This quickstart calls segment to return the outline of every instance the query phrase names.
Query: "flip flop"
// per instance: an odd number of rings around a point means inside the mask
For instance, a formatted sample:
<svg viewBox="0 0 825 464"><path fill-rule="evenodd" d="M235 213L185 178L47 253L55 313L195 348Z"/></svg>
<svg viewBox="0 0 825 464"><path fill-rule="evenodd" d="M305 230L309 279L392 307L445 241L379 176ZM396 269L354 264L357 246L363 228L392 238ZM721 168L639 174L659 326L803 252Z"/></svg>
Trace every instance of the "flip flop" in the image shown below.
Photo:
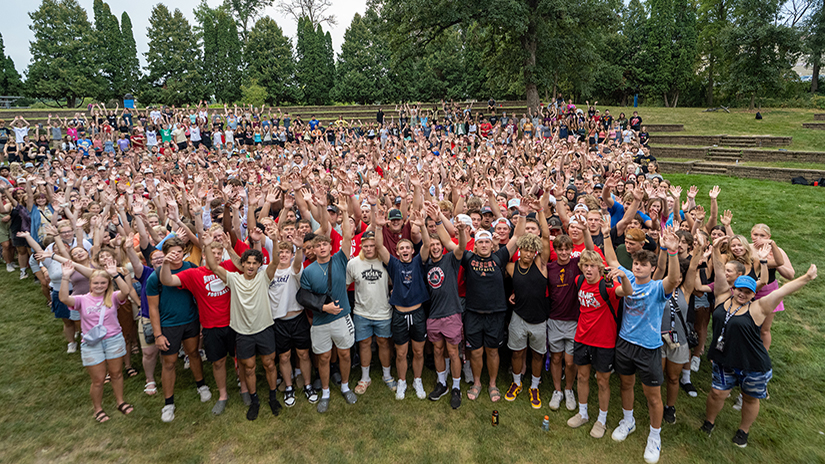
<svg viewBox="0 0 825 464"><path fill-rule="evenodd" d="M475 401L478 397L482 388L478 385L473 385L469 390L468 388L467 395L468 399Z"/></svg>
<svg viewBox="0 0 825 464"><path fill-rule="evenodd" d="M127 378L131 378L137 375L138 373L138 371L133 367L129 367L125 369L124 373L125 373Z"/></svg>
<svg viewBox="0 0 825 464"><path fill-rule="evenodd" d="M100 410L94 415L94 419L99 423L101 423L105 422L109 420L109 416L102 410Z"/></svg>
<svg viewBox="0 0 825 464"><path fill-rule="evenodd" d="M111 378L109 373L107 373L104 380L104 384L106 384L110 383L111 379Z"/></svg>
<svg viewBox="0 0 825 464"><path fill-rule="evenodd" d="M117 406L118 411L120 411L123 415L127 415L131 413L134 410L132 405L129 404L125 402Z"/></svg>
<svg viewBox="0 0 825 464"><path fill-rule="evenodd" d="M157 392L156 382L152 381L145 384L144 392L148 395L155 395Z"/></svg>
<svg viewBox="0 0 825 464"><path fill-rule="evenodd" d="M488 389L490 396L491 401L495 403L496 402L498 402L501 398L501 394L498 388L496 387L489 387Z"/></svg>

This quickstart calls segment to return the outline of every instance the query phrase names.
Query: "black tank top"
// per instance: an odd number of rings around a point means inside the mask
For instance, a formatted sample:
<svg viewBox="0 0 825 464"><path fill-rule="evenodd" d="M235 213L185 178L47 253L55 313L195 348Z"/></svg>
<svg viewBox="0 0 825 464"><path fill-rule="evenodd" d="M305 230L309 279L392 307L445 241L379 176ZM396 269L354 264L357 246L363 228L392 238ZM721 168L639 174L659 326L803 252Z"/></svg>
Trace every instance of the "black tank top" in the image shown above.
<svg viewBox="0 0 825 464"><path fill-rule="evenodd" d="M532 263L527 271L520 267L518 261L514 262L513 283L513 290L515 294L515 299L514 312L528 323L533 324L544 323L549 317L549 300L547 295L548 287L547 277L543 275L534 262Z"/></svg>
<svg viewBox="0 0 825 464"><path fill-rule="evenodd" d="M725 302L721 303L713 311L713 336L708 356L712 361L719 363L722 367L740 369L747 371L766 372L771 370L771 361L767 351L764 346L760 334L760 326L756 325L749 311L744 314L731 316L725 328L724 347L723 353L716 349L717 341L725 324L726 312L725 304L729 301L734 302L730 298Z"/></svg>

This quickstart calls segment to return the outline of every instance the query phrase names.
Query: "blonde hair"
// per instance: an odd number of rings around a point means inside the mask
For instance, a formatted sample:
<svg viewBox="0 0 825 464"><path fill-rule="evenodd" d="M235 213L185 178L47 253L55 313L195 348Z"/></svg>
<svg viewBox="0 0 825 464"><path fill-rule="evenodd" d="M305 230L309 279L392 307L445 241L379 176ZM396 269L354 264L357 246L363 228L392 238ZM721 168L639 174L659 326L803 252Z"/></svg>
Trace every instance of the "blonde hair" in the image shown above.
<svg viewBox="0 0 825 464"><path fill-rule="evenodd" d="M582 250L579 260L579 267L582 271L585 264L594 264L598 266L602 271L604 268L604 263L600 254L594 250Z"/></svg>
<svg viewBox="0 0 825 464"><path fill-rule="evenodd" d="M106 278L108 282L107 288L104 294L103 304L108 308L113 307L113 296L114 288L111 276L107 272L103 270L98 269L93 271L89 279L90 283L95 277L102 276Z"/></svg>
<svg viewBox="0 0 825 464"><path fill-rule="evenodd" d="M526 233L518 238L517 243L518 248L538 253L541 253L543 249L543 244L541 239L536 235L530 233Z"/></svg>
<svg viewBox="0 0 825 464"><path fill-rule="evenodd" d="M770 227L768 225L761 223L757 223L759 224L755 224L752 228L751 231L758 229L760 229L767 233L767 234L770 238L771 234L772 236Z"/></svg>
<svg viewBox="0 0 825 464"><path fill-rule="evenodd" d="M373 236L374 237L362 238L361 244L362 242L362 247L359 251L359 256L358 254L359 259L363 261L367 259L365 256L365 253L363 247L363 243L366 241L375 241L375 237Z"/></svg>
<svg viewBox="0 0 825 464"><path fill-rule="evenodd" d="M752 264L752 257L750 244L746 237L742 235L734 235L728 243L728 249L727 253L728 261L736 260L747 266ZM731 244L733 240L738 240L742 245L744 250L744 254L740 257L735 256L733 253Z"/></svg>

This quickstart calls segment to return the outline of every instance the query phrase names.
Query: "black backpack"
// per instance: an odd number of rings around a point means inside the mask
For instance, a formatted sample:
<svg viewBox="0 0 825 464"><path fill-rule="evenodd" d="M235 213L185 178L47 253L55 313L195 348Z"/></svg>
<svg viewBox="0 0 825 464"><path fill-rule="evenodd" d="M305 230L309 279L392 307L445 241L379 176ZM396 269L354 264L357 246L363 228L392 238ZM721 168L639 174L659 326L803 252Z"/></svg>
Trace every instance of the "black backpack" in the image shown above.
<svg viewBox="0 0 825 464"><path fill-rule="evenodd" d="M617 334L621 327L621 324L623 312L623 298L619 299L619 308L614 308L610 300L607 290L607 285L606 281L603 277L599 282L599 292L601 297L606 303L616 323L617 329ZM579 274L575 279L577 295L584 283L584 276Z"/></svg>
<svg viewBox="0 0 825 464"><path fill-rule="evenodd" d="M806 178L801 176L797 176L797 177L792 178L792 184L799 185L810 185Z"/></svg>

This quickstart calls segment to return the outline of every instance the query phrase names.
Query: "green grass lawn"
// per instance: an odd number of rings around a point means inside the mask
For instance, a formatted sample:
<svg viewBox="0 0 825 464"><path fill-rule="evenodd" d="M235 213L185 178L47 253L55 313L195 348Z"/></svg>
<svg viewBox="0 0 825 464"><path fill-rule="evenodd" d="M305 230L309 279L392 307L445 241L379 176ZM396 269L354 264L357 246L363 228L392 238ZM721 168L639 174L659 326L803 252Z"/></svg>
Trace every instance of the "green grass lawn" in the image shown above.
<svg viewBox="0 0 825 464"><path fill-rule="evenodd" d="M619 445L607 436L599 441L589 437L589 425L573 431L565 423L573 414L564 409L553 413L547 407L553 384L546 373L541 388L544 409L533 411L524 392L516 402L492 404L485 392L476 403L466 399L458 411L451 410L446 397L437 403L416 399L410 390L405 401L397 402L380 380L380 369L373 367L373 384L356 405L348 406L335 388L329 413L320 416L301 394L295 407L273 418L265 404L257 421L248 423L235 383L234 374L230 374L230 404L222 417L211 416L212 403L199 403L191 374L180 366L176 395L177 417L172 424L161 423L162 394L150 397L143 394L143 373L126 381L126 399L136 406L130 417L117 413L110 387L105 389L104 406L112 420L104 424L94 423L88 394L89 378L77 355L66 355L59 322L53 319L38 288L32 281L19 282L16 274L1 273L0 278L0 311L5 322L0 325L0 435L3 439L0 462L160 462L164 463L237 462L493 462L641 462L647 434L647 410L641 388L637 387L635 413L639 430ZM768 462L801 463L825 462L825 322L823 298L825 275L786 302L787 310L776 318L773 328L771 399L763 402L761 413L751 430L749 447L743 450L730 443L739 421L739 413L732 409L730 399L718 419L715 434L708 440L698 430L704 417L706 395L711 386L708 361L692 378L701 395L694 400L679 392L676 425L664 424L661 463L759 463ZM747 235L754 222L767 222L774 230L773 238L788 252L799 276L812 261L824 268L825 236L820 223L825 214L825 196L813 187L715 176L669 175L670 179L686 188L695 183L702 193L699 201L708 208L707 191L715 184L721 185L720 207L734 209L734 231ZM621 418L617 378L613 378L613 391L608 419L609 434ZM511 380L504 362L497 385L504 391ZM544 414L550 415L551 433L542 433L540 426ZM424 384L429 391L434 381L434 372L425 369ZM595 417L596 385L591 381L590 409ZM499 410L501 426L490 426L492 410ZM216 393L209 366L206 379ZM263 376L259 373L258 387L265 392ZM361 373L352 373L353 386Z"/></svg>

